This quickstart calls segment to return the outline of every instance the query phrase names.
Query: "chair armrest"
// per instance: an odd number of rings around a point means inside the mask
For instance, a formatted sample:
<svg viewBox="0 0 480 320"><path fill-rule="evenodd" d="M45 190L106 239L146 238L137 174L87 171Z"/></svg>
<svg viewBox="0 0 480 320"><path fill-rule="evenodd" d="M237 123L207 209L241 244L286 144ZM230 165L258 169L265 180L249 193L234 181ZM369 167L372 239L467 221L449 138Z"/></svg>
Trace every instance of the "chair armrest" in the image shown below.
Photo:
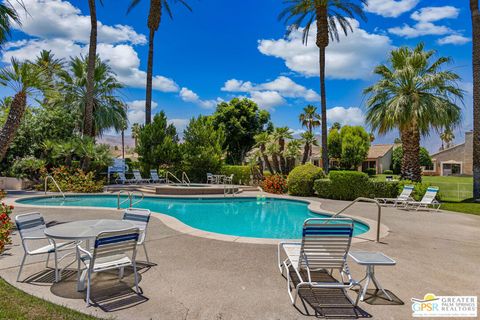
<svg viewBox="0 0 480 320"><path fill-rule="evenodd" d="M92 254L87 250L83 249L79 244L76 246L77 250L78 253L82 252L84 253L91 259L93 258Z"/></svg>
<svg viewBox="0 0 480 320"><path fill-rule="evenodd" d="M49 238L45 236L43 237L34 237L24 236L26 237L22 237L22 240L49 240Z"/></svg>

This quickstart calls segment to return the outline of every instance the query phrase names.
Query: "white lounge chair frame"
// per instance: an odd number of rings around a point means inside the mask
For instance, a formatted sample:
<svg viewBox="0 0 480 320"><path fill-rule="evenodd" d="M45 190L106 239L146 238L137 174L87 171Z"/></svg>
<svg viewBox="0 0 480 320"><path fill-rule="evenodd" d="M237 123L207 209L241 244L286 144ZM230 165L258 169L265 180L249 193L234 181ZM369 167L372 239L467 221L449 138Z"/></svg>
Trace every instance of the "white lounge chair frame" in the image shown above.
<svg viewBox="0 0 480 320"><path fill-rule="evenodd" d="M407 201L405 204L405 208L408 209L414 209L417 211L420 209L430 209L430 205L431 206L436 210L434 211L439 211L440 207L441 207L441 203L435 199L438 193L439 189L440 188L436 187L430 186L432 187L428 187L426 192L422 198L421 201Z"/></svg>
<svg viewBox="0 0 480 320"><path fill-rule="evenodd" d="M133 172L135 182L140 183L147 183L151 182L151 179L143 178L141 175L140 171L137 169L135 169L131 171Z"/></svg>
<svg viewBox="0 0 480 320"><path fill-rule="evenodd" d="M286 270L287 288L292 304L295 305L299 290L303 287L341 289L352 304L357 307L362 288L361 284L353 280L346 260L350 246L353 233L354 224L352 219L342 218L313 218L305 220L303 227L303 237L300 243L281 242L278 246L278 263L279 269L282 274ZM316 282L312 281L311 272L326 270L331 276L334 269L340 272L342 282ZM293 288L289 270L292 266L299 279L299 283L295 287L295 296L292 295ZM349 297L346 290L356 286L359 286L359 293L355 302ZM306 270L308 278L304 280L301 274L301 270ZM287 257L284 261L281 260L282 251ZM346 275L347 281L343 281Z"/></svg>
<svg viewBox="0 0 480 320"><path fill-rule="evenodd" d="M139 229L140 233L139 239L137 245L142 245L143 247L147 262L150 263L150 262L146 247L145 242L147 231L147 229L151 214L151 210L145 209L129 208L124 211L124 214L122 219L128 221L133 224Z"/></svg>
<svg viewBox="0 0 480 320"><path fill-rule="evenodd" d="M153 170L150 170L150 182L155 183L163 183L167 180L159 177L158 173L155 169L151 169Z"/></svg>
<svg viewBox="0 0 480 320"><path fill-rule="evenodd" d="M61 279L60 272L58 268L58 263L73 252L66 254L59 258L57 252L62 250L75 249L75 242L56 243L53 239L47 238L44 232L46 225L43 216L37 212L33 212L31 213L20 214L15 217L15 223L20 235L24 253L18 273L16 281L20 281L20 276L27 258L27 256L33 256L45 254L47 255L45 267L48 268L50 254L54 253L55 282ZM40 242L42 239L44 243L47 242L49 244L38 247L34 249L29 246L29 243L35 241Z"/></svg>
<svg viewBox="0 0 480 320"><path fill-rule="evenodd" d="M413 201L414 199L410 196L414 189L414 185L405 185L400 195L396 198L375 198L381 205L386 206L390 205L390 204L395 207L399 205L404 205L409 201Z"/></svg>
<svg viewBox="0 0 480 320"><path fill-rule="evenodd" d="M125 173L121 172L117 172L118 178L114 181L117 183L125 184L126 183L132 183L136 182L136 179L127 179Z"/></svg>
<svg viewBox="0 0 480 320"><path fill-rule="evenodd" d="M81 261L86 266L87 278L86 306L90 306L91 276L94 273L115 269L119 269L119 278L122 279L124 274L124 268L129 266L133 267L136 292L140 293L138 282L138 275L135 260L137 243L139 238L139 228L130 228L132 229L121 230L101 233L96 237L92 253L83 248L77 244L77 256L78 264L77 281L81 281ZM131 250L131 256L126 254Z"/></svg>

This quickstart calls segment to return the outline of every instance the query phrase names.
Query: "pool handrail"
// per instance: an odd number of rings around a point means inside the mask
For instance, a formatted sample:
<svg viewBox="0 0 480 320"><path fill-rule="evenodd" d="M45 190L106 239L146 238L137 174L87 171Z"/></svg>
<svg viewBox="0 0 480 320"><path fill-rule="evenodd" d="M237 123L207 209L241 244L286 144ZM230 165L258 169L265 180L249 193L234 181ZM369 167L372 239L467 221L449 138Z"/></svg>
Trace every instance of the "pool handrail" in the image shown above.
<svg viewBox="0 0 480 320"><path fill-rule="evenodd" d="M190 186L190 180L188 176L184 170L182 173L182 184L184 184L188 186Z"/></svg>
<svg viewBox="0 0 480 320"><path fill-rule="evenodd" d="M358 202L362 201L363 202L367 202L374 203L376 204L378 209L377 214L376 238L376 242L380 242L379 240L380 236L381 216L381 211L382 207L378 201L374 199L362 197L358 197L345 207L344 208L333 215L332 218L334 218L338 216L344 212L352 206Z"/></svg>
<svg viewBox="0 0 480 320"><path fill-rule="evenodd" d="M47 194L48 180L48 179L52 180L54 184L58 190L61 194L63 198L64 199L65 199L65 195L56 181L51 175L47 175L45 178L44 184L45 186L45 195Z"/></svg>
<svg viewBox="0 0 480 320"><path fill-rule="evenodd" d="M139 203L143 200L145 196L143 192L139 191L137 191L137 194L133 191L131 192L124 190L120 190L117 194L117 208L118 210L122 209L121 206L124 203L128 201L129 203L129 208L131 208ZM127 199L120 201L120 198L122 193L126 193L127 195ZM140 200L135 201L137 202L132 202L136 194L141 196Z"/></svg>
<svg viewBox="0 0 480 320"><path fill-rule="evenodd" d="M169 184L170 184L170 181L169 176L173 177L177 182L178 180L178 183L182 184L182 181L176 177L173 173L167 170L165 171L165 175L166 183Z"/></svg>

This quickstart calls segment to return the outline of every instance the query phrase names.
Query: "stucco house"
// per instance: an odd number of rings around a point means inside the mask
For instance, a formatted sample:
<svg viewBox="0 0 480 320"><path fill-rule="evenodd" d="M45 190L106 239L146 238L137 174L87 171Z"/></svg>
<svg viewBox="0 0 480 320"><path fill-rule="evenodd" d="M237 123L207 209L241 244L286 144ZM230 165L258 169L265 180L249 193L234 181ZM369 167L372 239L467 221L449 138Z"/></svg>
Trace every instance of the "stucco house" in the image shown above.
<svg viewBox="0 0 480 320"><path fill-rule="evenodd" d="M359 168L359 170L364 171L370 168L376 169L376 174L382 174L385 170L389 170L391 169L394 144L374 144L376 145L371 145L368 153L367 157Z"/></svg>
<svg viewBox="0 0 480 320"><path fill-rule="evenodd" d="M465 132L465 142L443 150L431 155L433 166L429 168L424 168L423 173L426 175L438 175L442 176L459 175L473 175L473 132Z"/></svg>

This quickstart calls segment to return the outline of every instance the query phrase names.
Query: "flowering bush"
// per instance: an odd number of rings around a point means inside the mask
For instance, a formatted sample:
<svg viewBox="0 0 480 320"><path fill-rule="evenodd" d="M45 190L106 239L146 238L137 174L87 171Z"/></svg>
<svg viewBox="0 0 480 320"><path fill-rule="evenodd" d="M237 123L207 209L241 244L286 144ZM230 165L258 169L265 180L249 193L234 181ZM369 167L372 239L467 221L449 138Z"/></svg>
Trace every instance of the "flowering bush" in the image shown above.
<svg viewBox="0 0 480 320"><path fill-rule="evenodd" d="M6 192L2 189L0 189L0 200L4 198L6 196Z"/></svg>
<svg viewBox="0 0 480 320"><path fill-rule="evenodd" d="M95 181L95 173L92 171L86 173L79 168L74 168L65 166L61 166L51 170L50 174L57 182L62 191L76 192L83 193L89 193L102 192L104 184L103 181ZM58 191L53 183L54 182L49 181L48 190L53 191ZM49 173L43 168L42 173L43 179ZM40 190L44 188L44 186L38 185Z"/></svg>
<svg viewBox="0 0 480 320"><path fill-rule="evenodd" d="M0 208L0 253L4 251L5 245L11 243L10 235L13 224L10 218L10 214L12 213L13 207L2 202Z"/></svg>
<svg viewBox="0 0 480 320"><path fill-rule="evenodd" d="M280 175L273 175L265 177L260 186L265 192L277 194L283 194L287 192L287 182L285 178Z"/></svg>

